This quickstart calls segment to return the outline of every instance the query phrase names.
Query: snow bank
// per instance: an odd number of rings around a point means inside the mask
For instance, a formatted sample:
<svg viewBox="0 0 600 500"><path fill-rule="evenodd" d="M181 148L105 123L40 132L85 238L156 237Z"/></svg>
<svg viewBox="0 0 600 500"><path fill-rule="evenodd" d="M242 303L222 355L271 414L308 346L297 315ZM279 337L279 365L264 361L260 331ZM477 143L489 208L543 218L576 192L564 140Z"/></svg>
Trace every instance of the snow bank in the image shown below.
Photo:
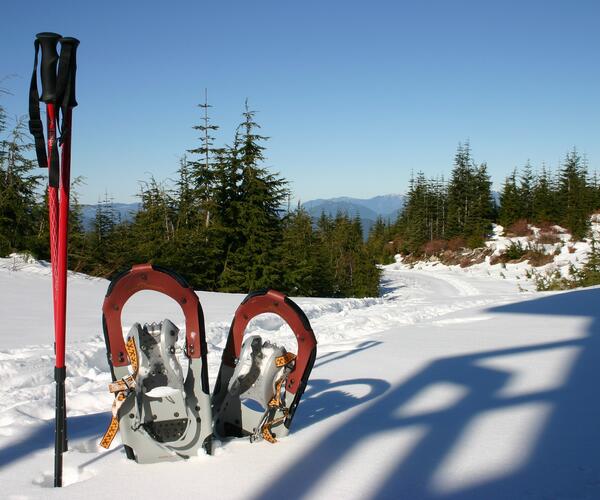
<svg viewBox="0 0 600 500"><path fill-rule="evenodd" d="M491 255L485 257L485 261L465 267L458 265L446 265L436 260L422 261L414 263L404 263L401 255L396 255L396 269L406 270L410 269L421 270L434 273L439 271L444 272L450 271L471 276L498 278L514 282L524 291L530 291L536 289L532 278L536 274L549 274L557 271L564 277L569 277L571 267L579 269L586 263L591 249L591 238L600 240L600 215L596 214L591 217L591 236L583 241L571 242L571 236L565 229L558 226L553 226L553 233L558 239L557 243L543 244L537 242L541 229L531 225L532 236L504 236L504 228L499 225L493 225L492 237L486 243L486 247L491 250ZM531 245L552 256L552 261L542 266L535 267L527 260L516 262L499 263L492 264L492 258L502 254L512 245L521 245L524 249Z"/></svg>

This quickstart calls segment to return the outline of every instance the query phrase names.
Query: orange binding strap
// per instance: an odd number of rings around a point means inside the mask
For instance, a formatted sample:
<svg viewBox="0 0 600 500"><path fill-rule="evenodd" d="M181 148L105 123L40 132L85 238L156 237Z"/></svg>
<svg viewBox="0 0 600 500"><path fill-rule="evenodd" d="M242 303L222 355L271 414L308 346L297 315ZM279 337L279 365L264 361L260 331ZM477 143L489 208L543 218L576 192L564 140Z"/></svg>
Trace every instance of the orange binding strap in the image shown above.
<svg viewBox="0 0 600 500"><path fill-rule="evenodd" d="M272 417L276 414L277 410L281 410L282 416L278 418L273 418L266 420L261 429L262 436L265 440L271 443L276 443L277 441L271 430L272 427L280 423L286 419L289 413L288 409L285 405L281 398L281 389L291 368L289 365L296 359L296 355L289 352L276 358L275 363L277 367L288 367L282 378L277 382L274 396L268 404L269 409L272 410Z"/></svg>
<svg viewBox="0 0 600 500"><path fill-rule="evenodd" d="M112 417L109 426L99 445L107 450L109 448L117 433L119 428L119 410L125 400L128 392L135 389L135 380L139 366L136 347L134 338L132 337L127 340L126 347L127 353L133 370L132 374L119 380L109 384L109 391L115 394L115 398L112 407Z"/></svg>

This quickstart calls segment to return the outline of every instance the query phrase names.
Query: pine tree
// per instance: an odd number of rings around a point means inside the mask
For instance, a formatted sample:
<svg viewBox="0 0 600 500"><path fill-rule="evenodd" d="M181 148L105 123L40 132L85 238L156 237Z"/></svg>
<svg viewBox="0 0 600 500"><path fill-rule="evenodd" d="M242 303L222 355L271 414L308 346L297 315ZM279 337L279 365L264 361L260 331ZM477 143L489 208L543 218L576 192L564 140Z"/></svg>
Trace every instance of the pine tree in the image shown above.
<svg viewBox="0 0 600 500"><path fill-rule="evenodd" d="M40 218L43 212L37 201L38 190L40 186L41 176L32 173L36 163L26 155L34 147L27 139L23 120L18 120L15 126L8 135L0 140L0 256L6 255L11 252L29 250L36 246ZM0 113L2 124L1 133L5 130L6 120L2 109Z"/></svg>
<svg viewBox="0 0 600 500"><path fill-rule="evenodd" d="M88 241L86 245L90 258L89 264L84 262L84 269L97 276L109 277L118 271L126 267L128 263L139 262L145 262L141 259L137 260L134 256L137 249L130 243L135 240L130 239L127 230L127 225L121 222L120 217L114 207L112 198L106 192L104 198L98 202L91 232L88 235Z"/></svg>
<svg viewBox="0 0 600 500"><path fill-rule="evenodd" d="M196 208L203 218L205 227L209 227L215 208L214 190L217 179L217 171L224 149L215 147L214 143L215 138L212 134L220 128L211 122L208 111L212 106L208 104L207 91L205 88L205 103L197 105L203 110L202 124L192 127L200 133L200 139L201 143L199 147L187 150L191 154L200 156L197 160L191 161L189 170L190 176L193 181L193 198L197 204Z"/></svg>
<svg viewBox="0 0 600 500"><path fill-rule="evenodd" d="M520 176L520 183L518 191L520 210L519 218L525 219L529 222L532 222L534 218L534 199L533 194L535 182L532 166L528 160L525 166L524 166Z"/></svg>
<svg viewBox="0 0 600 500"><path fill-rule="evenodd" d="M559 191L558 189L559 202L562 210L560 223L571 231L573 238L577 240L583 238L589 229L589 218L590 206L589 193L587 185L587 172L576 150L574 149L567 154L559 174Z"/></svg>
<svg viewBox="0 0 600 500"><path fill-rule="evenodd" d="M511 175L507 176L503 185L500 195L499 222L505 229L521 218L522 214L521 205L521 200L519 190L517 183L517 171L515 168Z"/></svg>
<svg viewBox="0 0 600 500"><path fill-rule="evenodd" d="M431 205L428 194L429 194L428 184L423 172L418 172L416 178L412 177L409 184L409 190L405 202L404 208L397 224L397 229L402 238L405 250L412 253L419 252L424 243L429 240L430 236L429 228L430 224L429 210Z"/></svg>
<svg viewBox="0 0 600 500"><path fill-rule="evenodd" d="M469 143L467 142L464 146L459 144L454 161L454 166L448 188L448 214L447 233L449 238L460 236L464 236L468 228L467 227L474 196L474 175Z"/></svg>
<svg viewBox="0 0 600 500"><path fill-rule="evenodd" d="M590 208L592 212L600 210L600 181L597 171L593 171L595 172L589 177L588 186L590 202Z"/></svg>
<svg viewBox="0 0 600 500"><path fill-rule="evenodd" d="M551 174L546 169L543 165L541 172L536 176L532 195L533 203L533 221L538 224L547 223L558 223L557 212L556 193L553 187L552 178Z"/></svg>
<svg viewBox="0 0 600 500"><path fill-rule="evenodd" d="M471 156L469 142L463 146L459 144L455 158L451 179L448 187L447 218L447 238L460 237L464 238L471 247L478 246L482 243L491 225L494 209L491 193L491 183L485 163L477 166Z"/></svg>
<svg viewBox="0 0 600 500"><path fill-rule="evenodd" d="M70 269L80 272L88 271L90 263L88 240L83 222L83 213L81 205L79 201L78 186L83 183L83 178L80 175L71 181L70 194L69 226L68 239L68 265Z"/></svg>
<svg viewBox="0 0 600 500"><path fill-rule="evenodd" d="M370 229L366 244L367 251L378 264L388 264L393 262L394 253L390 251L388 244L391 239L390 227L380 215L376 220L374 224Z"/></svg>
<svg viewBox="0 0 600 500"><path fill-rule="evenodd" d="M474 194L468 219L467 226L465 229L465 236L467 243L470 247L478 247L483 245L486 235L491 231L491 222L494 216L494 204L491 192L491 180L487 172L487 165L483 163L478 166L474 167Z"/></svg>
<svg viewBox="0 0 600 500"><path fill-rule="evenodd" d="M379 279L379 270L376 266L374 260L368 253L365 247L362 236L362 226L359 216L351 220L346 213L338 213L332 224L331 233L332 262L334 270L332 295L343 297L361 297L378 295Z"/></svg>
<svg viewBox="0 0 600 500"><path fill-rule="evenodd" d="M315 291L317 296L328 297L334 296L335 264L335 250L333 244L333 230L334 224L332 218L323 211L316 224L315 236L316 240L316 264L317 268L315 286Z"/></svg>
<svg viewBox="0 0 600 500"><path fill-rule="evenodd" d="M291 294L305 296L314 296L317 292L317 283L318 253L319 249L317 239L312 227L312 221L310 215L299 205L295 211L288 213L283 222L284 223L281 250L281 265L283 289Z"/></svg>
<svg viewBox="0 0 600 500"><path fill-rule="evenodd" d="M277 285L281 279L280 270L278 266L278 252L281 241L282 223L280 216L280 208L287 196L286 181L260 166L264 161L264 148L261 143L269 138L256 133L259 126L254 120L256 112L249 109L246 101L243 121L238 128L234 167L239 166L241 178L236 198L230 207L235 211L237 230L230 242L226 258L227 264L221 275L220 288L224 291L249 291L254 289Z"/></svg>
<svg viewBox="0 0 600 500"><path fill-rule="evenodd" d="M180 161L179 176L176 182L175 189L170 193L164 193L161 197L168 213L172 214L174 225L172 237L163 243L163 250L160 255L156 255L156 262L169 266L186 277L187 281L194 287L198 289L213 289L216 277L216 243L213 238L209 238L210 229L206 224L206 215L208 211L202 210L202 206L196 198L195 182L190 166L185 155Z"/></svg>
<svg viewBox="0 0 600 500"><path fill-rule="evenodd" d="M131 225L131 239L133 248L130 250L130 254L134 255L137 262L150 262L166 266L173 265L173 251L176 246L175 239L175 223L177 219L175 202L169 189L151 177L150 181L141 184L139 197L141 201L141 206Z"/></svg>
<svg viewBox="0 0 600 500"><path fill-rule="evenodd" d="M353 245L352 251L353 273L351 296L358 297L371 297L379 295L379 285L381 272L377 266L374 256L370 254L362 236L363 235L362 224L358 214L353 221L352 226L352 233L354 237L351 241Z"/></svg>

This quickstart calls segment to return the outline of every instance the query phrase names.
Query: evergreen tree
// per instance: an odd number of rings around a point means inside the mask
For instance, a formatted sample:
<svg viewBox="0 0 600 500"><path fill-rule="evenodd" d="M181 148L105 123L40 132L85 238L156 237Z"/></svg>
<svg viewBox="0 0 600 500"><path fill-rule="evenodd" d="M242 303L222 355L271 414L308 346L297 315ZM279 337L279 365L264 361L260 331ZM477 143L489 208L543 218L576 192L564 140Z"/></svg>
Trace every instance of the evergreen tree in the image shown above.
<svg viewBox="0 0 600 500"><path fill-rule="evenodd" d="M555 190L553 188L552 177L543 165L542 170L536 177L532 195L533 203L533 221L539 224L542 223L557 223L557 214Z"/></svg>
<svg viewBox="0 0 600 500"><path fill-rule="evenodd" d="M521 202L519 190L517 183L517 171L515 168L511 175L507 176L503 185L500 195L499 222L505 229L521 218L522 214L521 207Z"/></svg>
<svg viewBox="0 0 600 500"><path fill-rule="evenodd" d="M287 196L286 182L275 174L270 173L261 165L264 161L264 148L261 143L269 138L256 133L259 126L254 120L256 112L249 110L247 103L243 115L244 119L238 128L238 147L235 153L235 168L239 164L241 179L236 198L232 204L236 211L237 235L231 239L226 258L227 264L221 275L220 288L225 291L248 291L269 286L277 286L281 279L280 270L278 266L278 252L281 241L282 225L279 210Z"/></svg>
<svg viewBox="0 0 600 500"><path fill-rule="evenodd" d="M390 227L380 215L376 220L374 224L370 229L366 244L367 251L375 260L379 264L388 264L393 262L394 253L389 250L388 245L391 239Z"/></svg>
<svg viewBox="0 0 600 500"><path fill-rule="evenodd" d="M87 238L83 222L83 211L78 197L77 186L83 182L81 177L77 177L71 181L70 198L69 224L68 243L68 260L69 268L75 271L83 272L89 267L89 251Z"/></svg>
<svg viewBox="0 0 600 500"><path fill-rule="evenodd" d="M448 187L447 238L460 237L465 238L469 246L477 246L482 243L484 238L490 227L493 214L493 201L491 195L491 182L487 173L486 164L476 165L471 156L469 142L463 146L459 144L455 159L450 183Z"/></svg>
<svg viewBox="0 0 600 500"><path fill-rule="evenodd" d="M590 203L590 207L591 211L598 211L600 208L600 179L596 170L590 177L588 182L588 186Z"/></svg>
<svg viewBox="0 0 600 500"><path fill-rule="evenodd" d="M491 180L487 172L487 165L483 163L474 168L474 195L471 205L472 207L468 216L467 225L465 229L465 237L469 246L474 247L482 246L486 236L491 230L491 222L494 217L494 203L491 192Z"/></svg>
<svg viewBox="0 0 600 500"><path fill-rule="evenodd" d="M204 227L209 227L215 208L214 190L217 179L217 171L224 149L215 147L214 142L216 138L212 135L220 128L211 122L208 111L212 106L208 104L207 93L205 88L205 99L204 103L198 105L203 111L202 123L192 128L200 133L200 139L201 143L199 147L188 150L189 153L199 156L198 160L191 161L189 172L191 179L193 179L193 199L197 204L196 208L203 219Z"/></svg>
<svg viewBox="0 0 600 500"><path fill-rule="evenodd" d="M88 237L88 243L87 247L90 257L89 272L98 276L109 277L124 267L120 257L127 254L125 250L121 247L122 238L118 236L120 219L118 214L114 208L112 199L105 193L104 199L98 201L91 231Z"/></svg>
<svg viewBox="0 0 600 500"><path fill-rule="evenodd" d="M535 182L533 170L529 161L528 160L525 166L524 166L520 176L520 183L518 191L520 210L519 218L525 219L529 222L534 221L534 199L533 194Z"/></svg>
<svg viewBox="0 0 600 500"><path fill-rule="evenodd" d="M469 144L467 142L464 146L459 144L454 161L454 166L448 188L448 212L447 233L449 238L465 235L475 193L474 186L474 174Z"/></svg>
<svg viewBox="0 0 600 500"><path fill-rule="evenodd" d="M39 227L39 222L42 212L37 200L41 179L41 175L34 175L32 171L36 165L26 154L34 147L27 138L23 121L19 119L15 126L6 137L1 136L0 145L0 255L4 256L14 251L30 250L36 246ZM0 111L3 123L0 132L4 131L5 123L4 112Z"/></svg>
<svg viewBox="0 0 600 500"><path fill-rule="evenodd" d="M561 218L560 223L571 231L574 239L583 239L589 228L589 214L590 212L589 193L587 185L587 172L576 150L574 149L567 154L559 174L559 188L558 193L561 210Z"/></svg>
<svg viewBox="0 0 600 500"><path fill-rule="evenodd" d="M176 206L169 189L159 183L152 177L148 182L141 184L140 194L141 206L135 216L130 229L133 250L132 254L137 262L150 262L166 266L176 264L172 261L176 245L175 236Z"/></svg>
<svg viewBox="0 0 600 500"><path fill-rule="evenodd" d="M315 285L315 291L317 296L328 297L334 296L335 280L335 249L333 243L333 232L334 224L332 218L323 212L322 212L316 224L315 236L317 245L316 250L316 263L317 269Z"/></svg>
<svg viewBox="0 0 600 500"><path fill-rule="evenodd" d="M352 287L350 295L356 297L371 297L379 295L379 287L381 271L376 265L376 261L373 255L371 255L363 240L363 235L362 224L358 214L353 221L352 226L353 243L352 254Z"/></svg>
<svg viewBox="0 0 600 500"><path fill-rule="evenodd" d="M281 265L283 288L290 294L306 296L312 296L316 294L318 289L317 282L318 256L319 248L316 236L313 231L311 217L304 209L299 206L296 210L288 214L284 219L284 223L281 250Z"/></svg>
<svg viewBox="0 0 600 500"><path fill-rule="evenodd" d="M162 250L160 255L155 255L156 262L169 266L186 277L191 286L201 289L213 289L216 275L215 242L209 236L209 229L206 225L206 215L209 211L203 211L202 206L196 198L195 182L187 158L183 157L180 161L179 176L174 190L170 193L164 192L153 201L149 200L150 206L157 201L162 209L167 211L174 222L172 237L163 242ZM160 209L154 215L146 214L152 217L157 217Z"/></svg>

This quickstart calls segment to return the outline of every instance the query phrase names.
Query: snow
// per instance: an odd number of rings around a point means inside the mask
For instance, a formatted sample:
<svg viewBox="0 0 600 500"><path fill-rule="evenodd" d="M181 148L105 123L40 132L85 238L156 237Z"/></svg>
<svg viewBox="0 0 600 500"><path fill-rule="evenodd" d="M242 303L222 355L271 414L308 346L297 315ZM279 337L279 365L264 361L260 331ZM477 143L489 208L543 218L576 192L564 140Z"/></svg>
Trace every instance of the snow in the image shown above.
<svg viewBox="0 0 600 500"><path fill-rule="evenodd" d="M166 386L160 386L162 387L157 387L145 393L146 397L155 398L166 398L175 396L180 394L180 391L178 389Z"/></svg>
<svg viewBox="0 0 600 500"><path fill-rule="evenodd" d="M127 460L118 437L107 452L97 445L109 422L112 397L106 388L110 380L101 329L101 304L109 282L72 272L69 277L67 381L70 449L65 455L65 488L52 489L54 389L49 265L17 256L0 260L0 314L4 326L0 341L0 481L2 498L109 498L116 494L146 498L193 498L257 499L278 496L301 498L511 499L600 498L600 405L596 396L600 369L600 287L558 293L536 292L523 275L527 263L507 264L503 277L489 262L466 268L430 263L410 267L400 262L385 267L380 299L295 299L307 314L319 341L319 356L289 436L274 445L240 440L217 444L214 456L201 455L182 462L140 465ZM244 295L198 292L206 319L210 381L214 384L230 321ZM151 291L135 295L124 310L124 332L136 321L149 322L169 318L183 330L184 322L176 303ZM292 332L275 316L263 315L251 322L247 331L293 349ZM568 258L587 251L583 243ZM506 243L498 233L498 246Z"/></svg>

